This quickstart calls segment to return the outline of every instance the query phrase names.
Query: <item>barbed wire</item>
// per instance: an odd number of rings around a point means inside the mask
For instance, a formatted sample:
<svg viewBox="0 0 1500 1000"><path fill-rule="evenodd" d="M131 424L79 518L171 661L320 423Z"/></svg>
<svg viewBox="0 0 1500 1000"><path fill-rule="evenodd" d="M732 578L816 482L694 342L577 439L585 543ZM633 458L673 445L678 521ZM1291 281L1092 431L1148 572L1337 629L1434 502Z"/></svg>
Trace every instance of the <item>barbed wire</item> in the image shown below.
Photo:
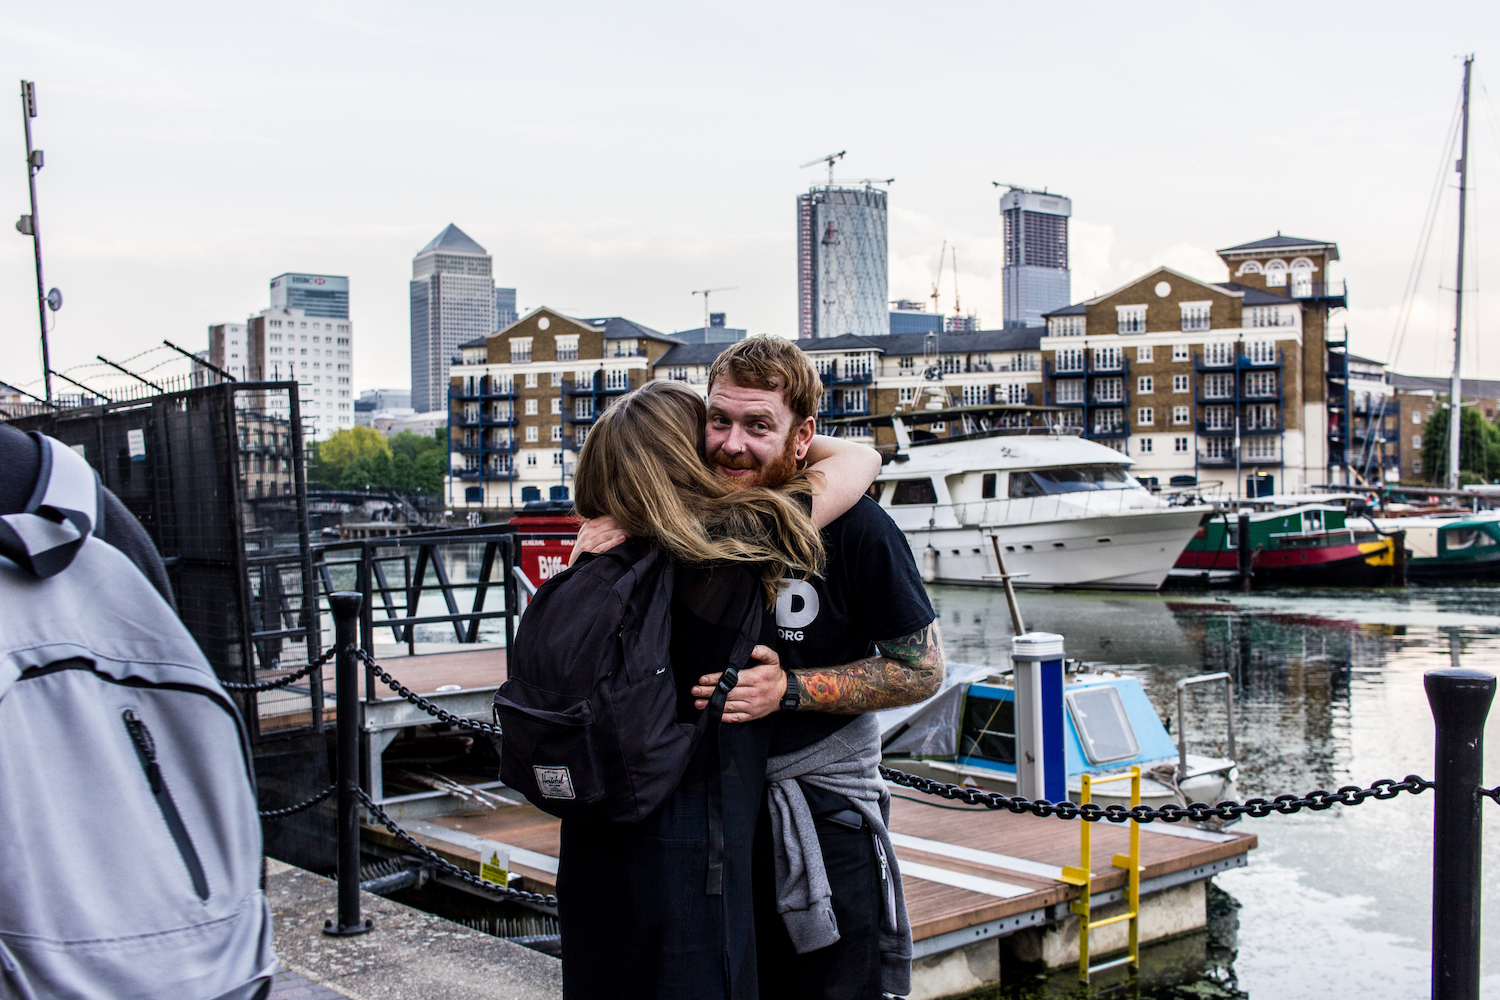
<svg viewBox="0 0 1500 1000"><path fill-rule="evenodd" d="M1303 796L1281 795L1274 799L1254 798L1243 803L1224 801L1214 805L1196 802L1183 806L1172 803L1156 808L1142 805L1131 808L1118 804L1102 806L1096 803L1078 804L1068 801L1054 803L1044 799L1035 800L951 784L894 770L881 764L879 771L882 777L895 784L933 795L991 809L1071 820L1150 823L1156 821L1201 823L1213 819L1231 820L1246 816L1261 818L1275 813L1290 815L1305 808L1317 811L1328 809L1337 804L1358 805L1370 798L1382 800L1396 798L1402 791L1417 795L1435 784L1416 775L1408 775L1402 782L1382 778L1368 787L1344 786L1333 792L1317 789Z"/></svg>
<svg viewBox="0 0 1500 1000"><path fill-rule="evenodd" d="M444 722L466 729L497 736L501 735L501 726L470 719L450 713L410 690L377 664L372 655L363 649L358 649L355 655L370 668L379 679L404 699Z"/></svg>
<svg viewBox="0 0 1500 1000"><path fill-rule="evenodd" d="M337 784L332 784L313 796L294 805L272 810L259 810L259 814L262 819L283 818L310 809L328 798L337 788Z"/></svg>
<svg viewBox="0 0 1500 1000"><path fill-rule="evenodd" d="M356 789L356 793L365 806L386 828L389 832L443 871L489 893L526 902L555 907L559 902L555 895L527 891L497 884L481 878L443 858L413 837L392 820L364 789Z"/></svg>
<svg viewBox="0 0 1500 1000"><path fill-rule="evenodd" d="M263 692L286 687L308 675L311 671L328 663L336 654L336 648L331 648L323 653L318 659L307 664L293 673L278 679L268 681L244 683L220 679L220 683L224 688L234 691L244 691Z"/></svg>

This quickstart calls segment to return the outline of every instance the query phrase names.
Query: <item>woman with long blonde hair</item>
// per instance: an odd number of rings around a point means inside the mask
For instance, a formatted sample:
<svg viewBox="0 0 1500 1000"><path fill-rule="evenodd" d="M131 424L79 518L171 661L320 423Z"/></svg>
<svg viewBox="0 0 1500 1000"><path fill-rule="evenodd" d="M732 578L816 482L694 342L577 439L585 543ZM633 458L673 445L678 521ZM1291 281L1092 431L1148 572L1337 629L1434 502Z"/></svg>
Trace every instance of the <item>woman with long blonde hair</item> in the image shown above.
<svg viewBox="0 0 1500 1000"><path fill-rule="evenodd" d="M601 415L584 443L575 475L576 510L584 518L612 517L627 537L616 558L657 545L675 561L670 654L680 724L698 720L691 688L701 677L769 658L775 637L773 606L782 579L821 573L825 558L820 529L858 501L880 466L871 449L827 438L815 437L803 470L777 489L736 487L714 473L704 459L705 403L681 382L653 381L623 397ZM770 719L734 725L711 724L673 794L642 823L599 827L564 820L558 880L565 1000L600 997L681 1000L718 997L752 1000L758 996L749 857L765 774ZM747 649L755 645L745 662L732 662L734 649ZM705 878L705 871L721 863L720 874Z"/></svg>

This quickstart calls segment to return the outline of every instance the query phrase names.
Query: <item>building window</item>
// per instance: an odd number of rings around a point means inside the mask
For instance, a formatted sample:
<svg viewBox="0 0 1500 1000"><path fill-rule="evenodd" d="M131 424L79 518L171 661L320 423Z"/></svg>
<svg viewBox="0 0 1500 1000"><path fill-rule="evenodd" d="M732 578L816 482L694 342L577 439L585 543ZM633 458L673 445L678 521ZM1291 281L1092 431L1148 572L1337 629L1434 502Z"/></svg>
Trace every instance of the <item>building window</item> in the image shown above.
<svg viewBox="0 0 1500 1000"><path fill-rule="evenodd" d="M524 440L529 443L533 443L538 441L538 428L535 426L529 426L524 429Z"/></svg>
<svg viewBox="0 0 1500 1000"><path fill-rule="evenodd" d="M1291 295L1296 298L1311 297L1313 288L1313 266L1311 262L1305 259L1294 260L1291 270Z"/></svg>
<svg viewBox="0 0 1500 1000"><path fill-rule="evenodd" d="M1264 340L1256 340L1246 343L1246 349L1247 357L1252 364L1274 364L1276 360L1276 350L1274 341Z"/></svg>
<svg viewBox="0 0 1500 1000"><path fill-rule="evenodd" d="M538 388L538 380L536 372L530 372L525 374L524 381L525 388Z"/></svg>
<svg viewBox="0 0 1500 1000"><path fill-rule="evenodd" d="M1189 438L1185 437L1174 437L1174 453L1183 454L1189 452Z"/></svg>
<svg viewBox="0 0 1500 1000"><path fill-rule="evenodd" d="M1253 459L1275 459L1277 455L1277 449L1278 439L1273 436L1252 436L1245 439L1246 449L1246 457Z"/></svg>
<svg viewBox="0 0 1500 1000"><path fill-rule="evenodd" d="M594 403L591 397L586 396L578 398L575 402L575 419L583 420L592 418L594 414Z"/></svg>
<svg viewBox="0 0 1500 1000"><path fill-rule="evenodd" d="M1154 392L1154 378L1151 376L1139 376L1138 382L1137 392L1141 394L1150 394Z"/></svg>
<svg viewBox="0 0 1500 1000"><path fill-rule="evenodd" d="M1021 383L1008 383L1002 387L1005 394L1006 403L1014 405L1027 405L1030 401L1029 393L1026 386Z"/></svg>
<svg viewBox="0 0 1500 1000"><path fill-rule="evenodd" d="M1067 348L1056 351L1056 372L1082 372L1084 368L1084 351L1080 348Z"/></svg>
<svg viewBox="0 0 1500 1000"><path fill-rule="evenodd" d="M909 371L914 369L914 360L913 356L908 355L906 356L901 356L899 360L899 368L904 371Z"/></svg>
<svg viewBox="0 0 1500 1000"><path fill-rule="evenodd" d="M1413 435L1411 439L1412 444L1412 448L1418 450L1422 448L1422 435Z"/></svg>
<svg viewBox="0 0 1500 1000"><path fill-rule="evenodd" d="M1173 393L1186 393L1190 391L1190 378L1186 373L1172 376Z"/></svg>
<svg viewBox="0 0 1500 1000"><path fill-rule="evenodd" d="M555 415L562 413L562 401L560 397L551 397L550 402L551 413Z"/></svg>
<svg viewBox="0 0 1500 1000"><path fill-rule="evenodd" d="M1287 282L1287 266L1285 262L1280 260L1272 260L1265 265L1265 279L1267 287L1284 287Z"/></svg>
<svg viewBox="0 0 1500 1000"><path fill-rule="evenodd" d="M1094 410L1093 434L1108 434L1119 433L1125 430L1123 409L1113 408Z"/></svg>
<svg viewBox="0 0 1500 1000"><path fill-rule="evenodd" d="M1100 403L1122 402L1124 398L1123 379L1119 377L1106 377L1094 379L1093 402Z"/></svg>
<svg viewBox="0 0 1500 1000"><path fill-rule="evenodd" d="M1422 471L1422 461L1420 457L1415 457L1412 462L1412 470L1414 474L1420 474Z"/></svg>
<svg viewBox="0 0 1500 1000"><path fill-rule="evenodd" d="M630 390L629 370L606 370L604 374L604 390Z"/></svg>
<svg viewBox="0 0 1500 1000"><path fill-rule="evenodd" d="M1188 362L1191 360L1190 349L1190 345L1173 345L1172 350L1172 362Z"/></svg>
<svg viewBox="0 0 1500 1000"><path fill-rule="evenodd" d="M946 374L956 374L962 372L963 368L963 360L961 356L957 355L942 355L940 361L939 368L941 373Z"/></svg>
<svg viewBox="0 0 1500 1000"><path fill-rule="evenodd" d="M1252 328L1268 328L1294 325L1292 310L1284 310L1279 306L1257 306L1249 308L1248 313L1249 322L1245 325Z"/></svg>
<svg viewBox="0 0 1500 1000"><path fill-rule="evenodd" d="M532 338L510 338L510 361L514 364L532 362Z"/></svg>
<svg viewBox="0 0 1500 1000"><path fill-rule="evenodd" d="M526 455L526 465L529 467L535 467L537 464L536 453L533 451L528 451Z"/></svg>
<svg viewBox="0 0 1500 1000"><path fill-rule="evenodd" d="M525 406L524 411L526 415L537 415L538 409L537 400L533 398L525 401Z"/></svg>
<svg viewBox="0 0 1500 1000"><path fill-rule="evenodd" d="M990 403L990 387L986 385L969 385L962 388L963 405L968 406L984 405Z"/></svg>
<svg viewBox="0 0 1500 1000"><path fill-rule="evenodd" d="M1137 411L1137 426L1154 426L1154 408L1150 407L1140 407Z"/></svg>
<svg viewBox="0 0 1500 1000"><path fill-rule="evenodd" d="M1184 302L1179 304L1181 312L1181 331L1186 332L1196 332L1210 329L1211 302Z"/></svg>
<svg viewBox="0 0 1500 1000"><path fill-rule="evenodd" d="M1146 332L1146 305L1133 305L1131 306L1117 306L1117 334L1134 334Z"/></svg>
<svg viewBox="0 0 1500 1000"><path fill-rule="evenodd" d="M1172 412L1173 416L1172 421L1174 425L1185 425L1191 423L1191 411L1189 406L1174 406Z"/></svg>
<svg viewBox="0 0 1500 1000"><path fill-rule="evenodd" d="M1152 345L1141 345L1136 348L1137 359L1138 363L1149 363L1153 362L1154 349Z"/></svg>
<svg viewBox="0 0 1500 1000"><path fill-rule="evenodd" d="M688 370L686 366L675 366L669 368L668 375L669 380L681 381L685 382L688 381Z"/></svg>
<svg viewBox="0 0 1500 1000"><path fill-rule="evenodd" d="M565 335L556 337L556 360L560 362L569 361L576 361L578 357L579 335Z"/></svg>
<svg viewBox="0 0 1500 1000"><path fill-rule="evenodd" d="M1204 427L1210 431L1234 430L1234 414L1232 406L1222 405L1204 406Z"/></svg>
<svg viewBox="0 0 1500 1000"><path fill-rule="evenodd" d="M560 425L551 425L551 440L554 442L561 442L563 438L563 427Z"/></svg>
<svg viewBox="0 0 1500 1000"><path fill-rule="evenodd" d="M1215 373L1206 375L1203 380L1203 398L1210 399L1232 399L1235 394L1235 379L1233 374L1225 373Z"/></svg>
<svg viewBox="0 0 1500 1000"><path fill-rule="evenodd" d="M1229 366L1234 364L1234 344L1230 342L1216 342L1204 344L1204 364L1208 366Z"/></svg>
<svg viewBox="0 0 1500 1000"><path fill-rule="evenodd" d="M1059 379L1054 382L1055 396L1055 402L1059 404L1078 404L1084 402L1084 379Z"/></svg>
<svg viewBox="0 0 1500 1000"><path fill-rule="evenodd" d="M1138 441L1139 450L1141 454L1150 454L1154 453L1154 439L1149 437L1140 437Z"/></svg>
<svg viewBox="0 0 1500 1000"><path fill-rule="evenodd" d="M1414 411L1412 414L1412 423L1415 425L1421 425L1423 421L1423 414L1419 411Z"/></svg>
<svg viewBox="0 0 1500 1000"><path fill-rule="evenodd" d="M1265 372L1246 372L1245 377L1245 395L1253 397L1268 397L1275 396L1277 392L1277 385L1276 372L1272 371Z"/></svg>
<svg viewBox="0 0 1500 1000"><path fill-rule="evenodd" d="M1048 320L1049 335L1057 337L1084 336L1085 332L1085 316L1080 315L1054 317Z"/></svg>
<svg viewBox="0 0 1500 1000"><path fill-rule="evenodd" d="M1119 371L1123 369L1123 351L1118 347L1100 347L1094 349L1094 371Z"/></svg>
<svg viewBox="0 0 1500 1000"><path fill-rule="evenodd" d="M946 421L935 421L930 424L931 433L941 433L946 432Z"/></svg>
<svg viewBox="0 0 1500 1000"><path fill-rule="evenodd" d="M907 405L913 403L915 396L915 387L900 387L898 390L898 404ZM906 357L902 360L909 360Z"/></svg>
<svg viewBox="0 0 1500 1000"><path fill-rule="evenodd" d="M563 373L560 371L555 371L550 374L550 385L554 388L560 388L563 383Z"/></svg>
<svg viewBox="0 0 1500 1000"><path fill-rule="evenodd" d="M576 429L574 434L575 446L580 448L585 444L589 429L586 425Z"/></svg>

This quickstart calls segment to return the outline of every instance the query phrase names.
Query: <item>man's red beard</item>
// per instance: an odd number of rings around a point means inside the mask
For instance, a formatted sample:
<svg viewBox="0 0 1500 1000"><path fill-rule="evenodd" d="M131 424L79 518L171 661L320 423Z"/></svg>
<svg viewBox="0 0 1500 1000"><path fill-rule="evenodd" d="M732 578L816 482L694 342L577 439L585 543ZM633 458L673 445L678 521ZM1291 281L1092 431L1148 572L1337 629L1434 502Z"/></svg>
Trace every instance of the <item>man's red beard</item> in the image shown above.
<svg viewBox="0 0 1500 1000"><path fill-rule="evenodd" d="M708 458L711 465L724 468L753 470L749 476L721 476L727 483L736 488L775 487L787 482L796 471L798 466L796 434L788 435L787 444L781 455L768 464L762 465L748 452L735 456L730 456L719 450Z"/></svg>

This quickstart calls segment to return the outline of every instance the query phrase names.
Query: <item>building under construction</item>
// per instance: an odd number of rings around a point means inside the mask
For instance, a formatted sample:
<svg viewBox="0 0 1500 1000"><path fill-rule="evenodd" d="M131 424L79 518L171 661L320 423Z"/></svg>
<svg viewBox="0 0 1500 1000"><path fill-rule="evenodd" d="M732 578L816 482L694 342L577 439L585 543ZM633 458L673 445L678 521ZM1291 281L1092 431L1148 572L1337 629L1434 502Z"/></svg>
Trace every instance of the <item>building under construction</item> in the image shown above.
<svg viewBox="0 0 1500 1000"><path fill-rule="evenodd" d="M830 338L850 334L861 336L884 336L889 334L887 193L870 187L850 188L831 185L814 187L798 197L799 333L800 339Z"/></svg>
<svg viewBox="0 0 1500 1000"><path fill-rule="evenodd" d="M1070 278L1068 244L1068 221L1071 214L1071 199L1052 194L1013 188L1001 197L1000 209L1004 222L1003 306L1005 327L1046 327L1045 314L1065 307L1070 301Z"/></svg>

